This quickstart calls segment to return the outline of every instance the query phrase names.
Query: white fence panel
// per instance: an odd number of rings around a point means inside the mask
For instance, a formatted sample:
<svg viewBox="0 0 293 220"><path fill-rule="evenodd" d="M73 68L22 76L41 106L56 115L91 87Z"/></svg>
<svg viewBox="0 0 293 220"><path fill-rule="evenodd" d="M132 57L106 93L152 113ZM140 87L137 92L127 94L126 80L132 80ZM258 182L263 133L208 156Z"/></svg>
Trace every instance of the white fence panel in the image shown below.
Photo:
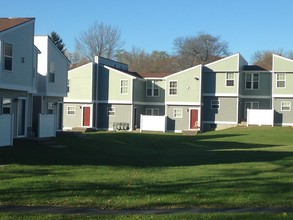
<svg viewBox="0 0 293 220"><path fill-rule="evenodd" d="M165 132L166 130L166 121L167 117L165 116L157 116L145 115L141 115L140 120L140 131L160 131Z"/></svg>
<svg viewBox="0 0 293 220"><path fill-rule="evenodd" d="M13 123L14 119L13 115L0 115L0 147L3 146L12 146L13 144Z"/></svg>
<svg viewBox="0 0 293 220"><path fill-rule="evenodd" d="M39 130L38 134L39 138L54 137L56 137L56 130L55 115L53 114L45 115L47 114L39 114Z"/></svg>
<svg viewBox="0 0 293 220"><path fill-rule="evenodd" d="M267 110L257 109L247 109L247 126L250 125L260 125L258 126L265 125L269 125L273 126L274 124L274 110L272 109Z"/></svg>

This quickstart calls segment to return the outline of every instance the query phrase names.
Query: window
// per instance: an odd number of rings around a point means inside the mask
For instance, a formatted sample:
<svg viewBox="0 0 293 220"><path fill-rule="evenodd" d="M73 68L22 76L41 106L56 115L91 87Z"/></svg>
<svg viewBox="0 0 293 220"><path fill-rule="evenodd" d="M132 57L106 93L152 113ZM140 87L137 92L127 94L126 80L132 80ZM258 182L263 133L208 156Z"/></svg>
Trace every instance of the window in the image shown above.
<svg viewBox="0 0 293 220"><path fill-rule="evenodd" d="M49 74L49 82L55 83L53 82L55 82L55 63L51 62L50 61Z"/></svg>
<svg viewBox="0 0 293 220"><path fill-rule="evenodd" d="M285 88L286 84L286 77L285 73L278 73L277 76L277 88Z"/></svg>
<svg viewBox="0 0 293 220"><path fill-rule="evenodd" d="M48 102L48 114L53 114L53 109L54 103L52 102Z"/></svg>
<svg viewBox="0 0 293 220"><path fill-rule="evenodd" d="M156 97L159 96L159 88L156 81L147 80L146 83L146 96L152 97Z"/></svg>
<svg viewBox="0 0 293 220"><path fill-rule="evenodd" d="M247 73L246 76L246 82L245 86L247 87L244 87L248 90L255 90L259 89L259 74L251 73Z"/></svg>
<svg viewBox="0 0 293 220"><path fill-rule="evenodd" d="M68 106L67 109L67 115L75 115L75 107L73 106Z"/></svg>
<svg viewBox="0 0 293 220"><path fill-rule="evenodd" d="M220 101L218 100L211 100L211 109L219 109L220 107Z"/></svg>
<svg viewBox="0 0 293 220"><path fill-rule="evenodd" d="M115 116L115 108L113 107L109 107L107 108L108 116Z"/></svg>
<svg viewBox="0 0 293 220"><path fill-rule="evenodd" d="M226 73L226 86L234 86L234 75L236 74L232 73Z"/></svg>
<svg viewBox="0 0 293 220"><path fill-rule="evenodd" d="M4 54L4 70L12 71L12 65L13 49L13 45L8 43L5 43Z"/></svg>
<svg viewBox="0 0 293 220"><path fill-rule="evenodd" d="M169 84L169 95L177 95L177 88L178 84L177 81L170 81Z"/></svg>
<svg viewBox="0 0 293 220"><path fill-rule="evenodd" d="M120 83L120 94L123 95L127 95L128 93L128 80L121 80Z"/></svg>
<svg viewBox="0 0 293 220"><path fill-rule="evenodd" d="M70 91L70 80L68 78L67 83L67 93L71 92Z"/></svg>
<svg viewBox="0 0 293 220"><path fill-rule="evenodd" d="M11 114L11 99L9 98L3 98L2 103L2 114Z"/></svg>
<svg viewBox="0 0 293 220"><path fill-rule="evenodd" d="M282 101L281 104L281 111L291 111L291 102L289 101Z"/></svg>
<svg viewBox="0 0 293 220"><path fill-rule="evenodd" d="M146 108L146 115L159 115L159 109L155 108Z"/></svg>
<svg viewBox="0 0 293 220"><path fill-rule="evenodd" d="M183 113L182 109L174 109L173 112L173 118L182 118Z"/></svg>

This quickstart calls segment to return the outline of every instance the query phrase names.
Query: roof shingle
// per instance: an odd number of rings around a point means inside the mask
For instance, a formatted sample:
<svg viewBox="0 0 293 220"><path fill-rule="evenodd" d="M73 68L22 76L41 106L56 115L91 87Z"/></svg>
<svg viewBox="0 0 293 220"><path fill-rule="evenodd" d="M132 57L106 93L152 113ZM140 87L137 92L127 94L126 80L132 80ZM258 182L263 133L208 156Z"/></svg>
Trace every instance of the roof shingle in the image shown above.
<svg viewBox="0 0 293 220"><path fill-rule="evenodd" d="M0 18L0 32L4 31L19 25L27 22L34 19L35 18Z"/></svg>

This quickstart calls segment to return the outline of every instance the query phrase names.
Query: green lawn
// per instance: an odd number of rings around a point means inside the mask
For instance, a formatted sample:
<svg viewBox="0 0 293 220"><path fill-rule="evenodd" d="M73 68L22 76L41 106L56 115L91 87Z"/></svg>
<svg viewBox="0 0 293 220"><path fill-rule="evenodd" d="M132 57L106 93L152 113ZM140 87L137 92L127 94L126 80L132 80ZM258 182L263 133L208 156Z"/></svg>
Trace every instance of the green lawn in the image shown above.
<svg viewBox="0 0 293 220"><path fill-rule="evenodd" d="M29 142L21 142L12 147L0 148L0 205L59 206L84 206L105 209L128 209L167 208L222 208L245 207L293 207L293 128L271 127L240 127L222 131L202 133L195 136L187 136L179 134L103 132L87 133L80 137L69 135L63 135L57 138L55 143L44 144ZM210 219L211 215L196 215L198 219ZM281 218L288 218L293 216L283 213ZM238 219L252 219L241 214ZM223 214L227 220L230 214Z"/></svg>

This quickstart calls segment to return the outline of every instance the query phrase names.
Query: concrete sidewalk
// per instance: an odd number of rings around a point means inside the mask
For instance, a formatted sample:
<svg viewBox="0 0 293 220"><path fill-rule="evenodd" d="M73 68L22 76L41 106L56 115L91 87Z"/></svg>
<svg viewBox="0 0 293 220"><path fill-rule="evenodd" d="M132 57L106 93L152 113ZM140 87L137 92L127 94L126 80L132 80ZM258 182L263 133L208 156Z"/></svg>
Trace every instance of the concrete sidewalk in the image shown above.
<svg viewBox="0 0 293 220"><path fill-rule="evenodd" d="M279 208L264 208L266 207L258 208L198 208L185 208L179 209L181 208L161 209L136 209L114 210L105 210L96 208L84 207L63 207L53 206L55 207L49 206L0 206L0 212L26 213L33 213L56 214L81 214L104 215L120 215L143 214L167 214L190 213L276 213L293 212L293 207L285 208L277 207Z"/></svg>

